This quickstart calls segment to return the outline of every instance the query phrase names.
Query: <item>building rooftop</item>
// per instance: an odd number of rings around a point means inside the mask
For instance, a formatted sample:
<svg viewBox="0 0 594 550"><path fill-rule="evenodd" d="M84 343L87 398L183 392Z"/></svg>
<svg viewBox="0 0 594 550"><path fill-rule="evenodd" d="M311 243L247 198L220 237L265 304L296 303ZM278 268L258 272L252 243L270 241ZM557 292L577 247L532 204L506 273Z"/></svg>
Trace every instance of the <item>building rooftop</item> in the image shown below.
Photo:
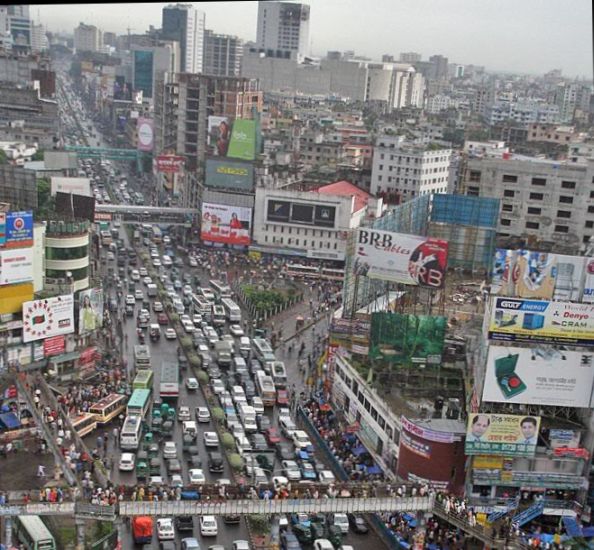
<svg viewBox="0 0 594 550"><path fill-rule="evenodd" d="M440 418L436 419L414 420L415 424L421 427L438 432L465 434L466 432L466 424L461 420L455 419Z"/></svg>
<svg viewBox="0 0 594 550"><path fill-rule="evenodd" d="M357 212L366 207L370 198L372 197L369 193L359 188L353 184L345 180L336 182L311 190L313 191L329 195L348 196L355 197L354 212Z"/></svg>

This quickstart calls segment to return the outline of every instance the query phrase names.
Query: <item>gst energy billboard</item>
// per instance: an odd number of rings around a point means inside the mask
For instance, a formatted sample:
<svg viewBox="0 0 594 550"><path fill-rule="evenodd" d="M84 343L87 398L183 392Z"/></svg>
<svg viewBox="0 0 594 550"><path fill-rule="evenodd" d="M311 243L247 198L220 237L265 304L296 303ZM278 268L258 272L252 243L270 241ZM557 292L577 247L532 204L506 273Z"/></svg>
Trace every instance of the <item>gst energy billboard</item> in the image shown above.
<svg viewBox="0 0 594 550"><path fill-rule="evenodd" d="M202 212L201 239L205 241L235 245L240 245L247 246L251 243L250 234L250 230L252 209L250 208L208 203L203 203Z"/></svg>
<svg viewBox="0 0 594 550"><path fill-rule="evenodd" d="M555 349L551 346L525 348L501 346L490 346L488 355L483 396L483 401L496 402L588 408L592 406L592 392L594 381L594 353L587 353Z"/></svg>
<svg viewBox="0 0 594 550"><path fill-rule="evenodd" d="M465 447L465 455L496 455L526 457L532 457L535 453L540 425L540 417L515 415L478 413L470 415L468 419Z"/></svg>
<svg viewBox="0 0 594 550"><path fill-rule="evenodd" d="M223 160L213 159L207 159L206 164L205 183L207 187L211 187L247 191L252 191L254 184L254 170L252 165L248 163Z"/></svg>
<svg viewBox="0 0 594 550"><path fill-rule="evenodd" d="M354 273L372 278L431 288L443 288L447 266L448 245L447 241L425 237L389 232L365 228L357 230L357 236L354 266Z"/></svg>
<svg viewBox="0 0 594 550"><path fill-rule="evenodd" d="M103 326L103 288L94 288L80 292L79 297L79 329L78 333L82 335L93 331Z"/></svg>
<svg viewBox="0 0 594 550"><path fill-rule="evenodd" d="M46 338L74 332L74 304L73 295L69 294L45 299L31 301L23 303L23 340L25 343Z"/></svg>
<svg viewBox="0 0 594 550"><path fill-rule="evenodd" d="M418 363L440 363L444 342L447 323L445 316L435 316L404 314L385 312L371 314L370 346L369 355L371 359L382 359L394 363L405 365L410 365Z"/></svg>
<svg viewBox="0 0 594 550"><path fill-rule="evenodd" d="M10 249L0 250L0 286L4 285L28 282L33 280L33 248L20 248L16 249Z"/></svg>
<svg viewBox="0 0 594 550"><path fill-rule="evenodd" d="M488 337L493 340L522 342L545 343L587 346L594 346L594 305L590 304L563 302L553 302L542 300L532 300L517 298L505 298L493 297L490 306L490 311L486 314Z"/></svg>

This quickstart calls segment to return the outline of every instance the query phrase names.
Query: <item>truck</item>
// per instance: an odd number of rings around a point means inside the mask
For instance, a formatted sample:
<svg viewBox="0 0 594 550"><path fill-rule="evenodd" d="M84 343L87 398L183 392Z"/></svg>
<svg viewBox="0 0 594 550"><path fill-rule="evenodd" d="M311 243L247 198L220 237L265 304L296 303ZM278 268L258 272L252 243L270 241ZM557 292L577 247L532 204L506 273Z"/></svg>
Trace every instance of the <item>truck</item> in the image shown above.
<svg viewBox="0 0 594 550"><path fill-rule="evenodd" d="M149 544L152 542L153 530L153 519L149 516L134 516L132 519L132 528L134 543L137 544Z"/></svg>
<svg viewBox="0 0 594 550"><path fill-rule="evenodd" d="M219 366L224 367L229 367L231 364L233 349L233 345L231 341L225 340L222 340L215 342L214 347L215 348L216 360Z"/></svg>
<svg viewBox="0 0 594 550"><path fill-rule="evenodd" d="M149 346L139 344L134 346L134 364L137 369L143 369L150 368L150 361L151 359Z"/></svg>

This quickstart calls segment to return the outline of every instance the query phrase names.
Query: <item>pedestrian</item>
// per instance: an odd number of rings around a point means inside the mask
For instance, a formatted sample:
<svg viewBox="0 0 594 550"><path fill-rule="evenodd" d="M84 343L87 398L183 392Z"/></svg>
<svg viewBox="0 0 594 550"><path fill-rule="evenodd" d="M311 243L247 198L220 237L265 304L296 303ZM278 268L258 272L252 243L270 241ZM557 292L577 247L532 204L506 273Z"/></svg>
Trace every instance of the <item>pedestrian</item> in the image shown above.
<svg viewBox="0 0 594 550"><path fill-rule="evenodd" d="M40 464L41 465L38 465L37 477L42 477L42 478L46 476L45 470L45 466Z"/></svg>

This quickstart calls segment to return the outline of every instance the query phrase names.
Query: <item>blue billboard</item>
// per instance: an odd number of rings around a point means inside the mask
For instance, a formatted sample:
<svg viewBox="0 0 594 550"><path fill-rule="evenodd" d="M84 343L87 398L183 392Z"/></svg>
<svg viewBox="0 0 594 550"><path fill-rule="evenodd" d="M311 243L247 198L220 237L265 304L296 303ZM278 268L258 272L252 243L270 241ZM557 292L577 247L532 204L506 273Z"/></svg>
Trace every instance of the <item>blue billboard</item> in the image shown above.
<svg viewBox="0 0 594 550"><path fill-rule="evenodd" d="M18 248L32 246L33 244L33 211L18 211L16 212L8 212L6 215L6 248Z"/></svg>

